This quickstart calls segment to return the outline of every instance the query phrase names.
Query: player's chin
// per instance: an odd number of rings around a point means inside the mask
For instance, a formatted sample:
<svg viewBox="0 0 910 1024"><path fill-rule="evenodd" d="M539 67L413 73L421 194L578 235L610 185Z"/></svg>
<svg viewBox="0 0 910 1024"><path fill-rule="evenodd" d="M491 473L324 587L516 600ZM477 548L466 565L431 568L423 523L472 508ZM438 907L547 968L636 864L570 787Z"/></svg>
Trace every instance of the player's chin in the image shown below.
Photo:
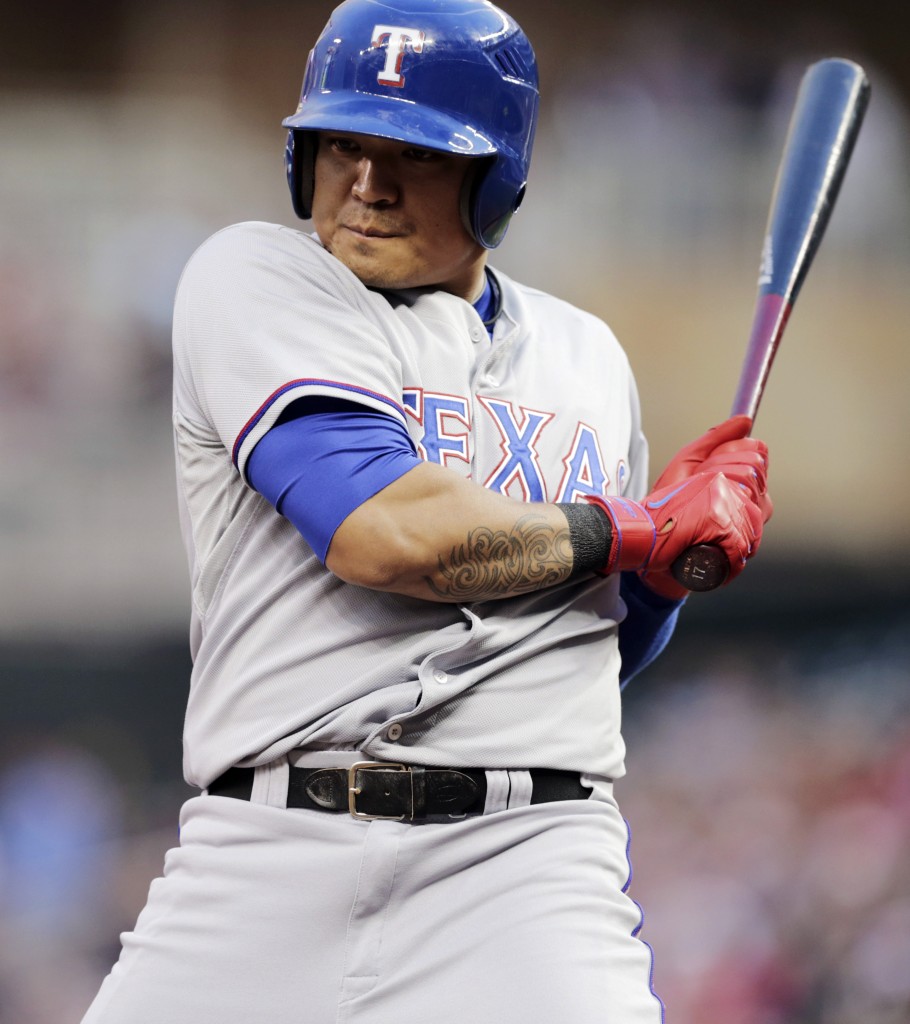
<svg viewBox="0 0 910 1024"><path fill-rule="evenodd" d="M385 239L378 240L370 239L332 246L331 252L368 287L387 289L402 289L416 286L421 278L421 269L410 255L401 239Z"/></svg>

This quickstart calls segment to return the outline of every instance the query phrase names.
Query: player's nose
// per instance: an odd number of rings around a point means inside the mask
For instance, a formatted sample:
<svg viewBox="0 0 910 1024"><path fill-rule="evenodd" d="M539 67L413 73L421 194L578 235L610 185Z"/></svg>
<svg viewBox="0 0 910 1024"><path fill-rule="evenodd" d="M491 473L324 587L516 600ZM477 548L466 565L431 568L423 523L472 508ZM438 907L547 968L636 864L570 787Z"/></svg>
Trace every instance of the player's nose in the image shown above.
<svg viewBox="0 0 910 1024"><path fill-rule="evenodd" d="M356 177L352 187L352 192L354 196L363 202L371 204L391 204L398 198L398 187L390 168L384 161L365 156L358 161Z"/></svg>

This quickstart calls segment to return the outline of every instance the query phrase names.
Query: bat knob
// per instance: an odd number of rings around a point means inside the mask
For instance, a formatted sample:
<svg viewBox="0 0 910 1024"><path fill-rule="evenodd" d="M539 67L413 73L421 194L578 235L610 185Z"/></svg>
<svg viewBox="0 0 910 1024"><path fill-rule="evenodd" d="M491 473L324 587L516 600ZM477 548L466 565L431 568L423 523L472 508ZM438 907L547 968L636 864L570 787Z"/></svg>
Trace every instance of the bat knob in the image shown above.
<svg viewBox="0 0 910 1024"><path fill-rule="evenodd" d="M725 582L729 574L729 563L722 549L713 545L704 544L693 546L681 554L672 564L671 571L675 580L687 589L694 592L706 592L717 588Z"/></svg>

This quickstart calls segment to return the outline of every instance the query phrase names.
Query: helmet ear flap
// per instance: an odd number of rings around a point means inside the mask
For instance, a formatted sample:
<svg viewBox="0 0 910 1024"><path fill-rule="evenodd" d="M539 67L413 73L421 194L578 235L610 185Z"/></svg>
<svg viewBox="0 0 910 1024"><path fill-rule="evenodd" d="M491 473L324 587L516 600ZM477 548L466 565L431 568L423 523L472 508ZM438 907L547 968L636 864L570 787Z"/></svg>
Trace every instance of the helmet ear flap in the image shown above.
<svg viewBox="0 0 910 1024"><path fill-rule="evenodd" d="M465 177L460 196L460 214L462 223L468 234L485 247L489 248L478 233L476 221L477 197L482 185L484 178L488 175L496 161L495 156L472 160Z"/></svg>
<svg viewBox="0 0 910 1024"><path fill-rule="evenodd" d="M468 177L470 188L462 191L462 217L471 235L488 250L498 247L504 238L512 217L524 200L527 182L510 180L504 170L495 166L502 161L501 155L477 162L484 164L478 171ZM465 210L466 195L469 204Z"/></svg>
<svg viewBox="0 0 910 1024"><path fill-rule="evenodd" d="M288 135L285 153L285 167L294 210L298 217L305 220L311 218L315 179L315 160L318 143L318 137L315 132L291 130Z"/></svg>

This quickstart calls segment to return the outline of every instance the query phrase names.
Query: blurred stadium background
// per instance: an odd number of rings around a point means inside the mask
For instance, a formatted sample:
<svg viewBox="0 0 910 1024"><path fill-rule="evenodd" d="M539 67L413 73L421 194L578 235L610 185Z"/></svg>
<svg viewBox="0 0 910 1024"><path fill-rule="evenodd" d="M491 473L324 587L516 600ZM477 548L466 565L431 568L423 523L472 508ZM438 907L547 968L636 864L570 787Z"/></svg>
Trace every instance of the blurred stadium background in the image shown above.
<svg viewBox="0 0 910 1024"><path fill-rule="evenodd" d="M644 934L656 951L655 982L674 1024L906 1024L910 1019L910 518L910 384L910 66L905 53L910 14L904 0L800 0L754 4L515 0L510 6L538 47L545 101L528 199L495 265L602 314L626 344L638 376L656 469L679 445L726 415L751 312L761 231L791 104L802 69L819 56L846 55L866 65L874 97L830 231L792 319L758 424L771 446L775 510L761 558L735 589L690 601L670 652L626 692L629 774L618 794L633 831L634 894L647 910ZM176 518L169 426L169 336L172 295L181 267L200 240L227 223L250 218L294 223L283 183L281 117L294 109L307 50L331 5L301 0L100 0L92 5L0 3L0 792L0 1020L5 1024L59 1024L80 1019L176 834L176 809L189 792L180 778L180 730L188 675L186 574Z"/></svg>

